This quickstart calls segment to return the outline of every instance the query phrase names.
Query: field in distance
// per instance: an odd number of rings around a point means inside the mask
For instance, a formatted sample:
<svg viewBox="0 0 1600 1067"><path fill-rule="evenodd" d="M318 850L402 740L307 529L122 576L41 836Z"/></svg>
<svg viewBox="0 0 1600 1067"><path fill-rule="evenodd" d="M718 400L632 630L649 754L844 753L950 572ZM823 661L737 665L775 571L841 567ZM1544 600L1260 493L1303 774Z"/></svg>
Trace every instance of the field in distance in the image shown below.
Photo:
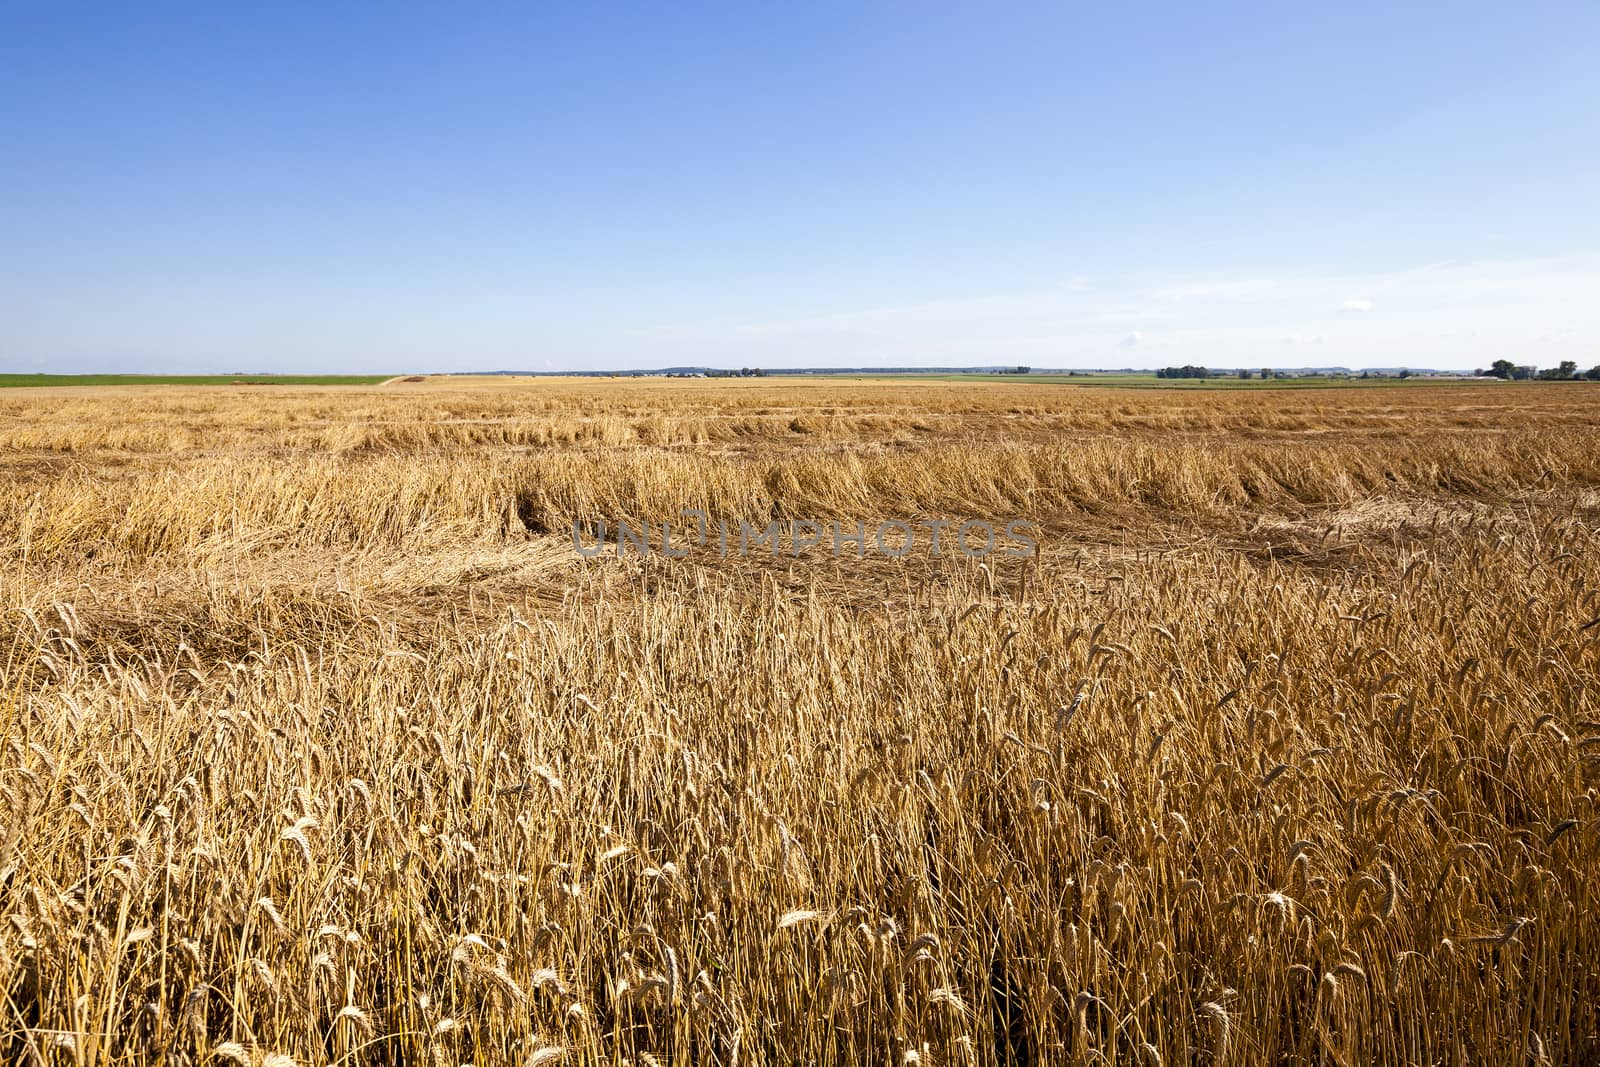
<svg viewBox="0 0 1600 1067"><path fill-rule="evenodd" d="M46 374L0 373L0 388L41 387L69 387L135 385L201 386L210 385L342 385L374 384L384 381L388 376L376 375L163 375L115 374Z"/></svg>
<svg viewBox="0 0 1600 1067"><path fill-rule="evenodd" d="M799 376L771 375L776 380L997 382L1015 384L1043 384L1135 388L1183 389L1236 389L1359 388L1456 384L1491 385L1500 383L1471 380L1383 377L1368 378L1321 376L1259 378L1159 379L1148 373L1111 374L1101 373L1075 375L1040 373L1021 375L993 373L855 373L842 371ZM21 374L0 374L0 388L153 385L186 386L257 385L361 385L426 382L435 388L445 384L506 385L534 380L551 380L560 376L508 375L249 375ZM595 376L580 376L577 380L599 381Z"/></svg>
<svg viewBox="0 0 1600 1067"><path fill-rule="evenodd" d="M1072 389L967 379L437 379L348 388L95 387L0 396L0 1059L44 1063L320 1064L773 1063L1590 1063L1600 1052L1600 415L1585 384L1287 389ZM1033 528L1033 557L956 550L962 523ZM893 556L873 536L889 521L913 527L915 544ZM718 543L741 524L780 534L772 546ZM648 555L617 541L619 523L653 531ZM659 551L665 522L683 555ZM826 532L802 547L798 522Z"/></svg>
<svg viewBox="0 0 1600 1067"><path fill-rule="evenodd" d="M1492 385L1501 383L1472 379L1382 376L1364 378L1353 376L1282 376L1263 378L1257 375L1244 379L1232 376L1197 379L1158 379L1152 373L1018 374L986 373L870 374L855 375L843 374L818 376L856 379L871 378L884 380L911 379L949 381L990 381L1020 384L1065 384L1092 387L1179 389L1267 389L1406 387L1456 385Z"/></svg>

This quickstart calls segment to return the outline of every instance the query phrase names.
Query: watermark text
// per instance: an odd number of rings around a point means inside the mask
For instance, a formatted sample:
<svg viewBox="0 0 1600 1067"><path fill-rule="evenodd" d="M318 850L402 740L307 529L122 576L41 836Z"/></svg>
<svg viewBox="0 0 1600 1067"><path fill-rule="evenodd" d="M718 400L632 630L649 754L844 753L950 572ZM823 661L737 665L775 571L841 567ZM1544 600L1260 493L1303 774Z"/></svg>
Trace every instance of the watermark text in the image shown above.
<svg viewBox="0 0 1600 1067"><path fill-rule="evenodd" d="M980 560L993 555L1026 559L1038 554L1037 526L1029 520L937 519L858 521L791 519L773 519L763 524L710 518L704 511L684 508L675 521L574 520L571 529L573 547L583 558L661 555L668 558L686 558L694 548L711 549L723 558L762 555L798 557L807 553L826 553L836 557L866 558L870 554L899 559L920 550L932 556L959 555Z"/></svg>

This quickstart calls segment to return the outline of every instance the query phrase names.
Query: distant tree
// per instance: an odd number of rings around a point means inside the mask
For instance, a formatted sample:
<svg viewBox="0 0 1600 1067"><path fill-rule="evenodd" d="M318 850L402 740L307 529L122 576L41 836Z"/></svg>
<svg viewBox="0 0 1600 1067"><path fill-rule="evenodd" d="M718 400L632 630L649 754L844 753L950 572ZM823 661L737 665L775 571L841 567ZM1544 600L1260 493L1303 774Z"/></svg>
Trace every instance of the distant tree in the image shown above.
<svg viewBox="0 0 1600 1067"><path fill-rule="evenodd" d="M1278 376L1275 371L1271 368L1263 368L1260 372L1260 377L1265 380L1269 379L1273 379Z"/></svg>
<svg viewBox="0 0 1600 1067"><path fill-rule="evenodd" d="M1557 368L1548 369L1539 373L1538 377L1543 380L1571 380L1577 377L1577 366L1575 361L1561 361Z"/></svg>
<svg viewBox="0 0 1600 1067"><path fill-rule="evenodd" d="M1506 359L1499 359L1494 361L1487 373L1488 375L1506 380L1511 380L1517 368L1512 362Z"/></svg>
<svg viewBox="0 0 1600 1067"><path fill-rule="evenodd" d="M1600 381L1600 365L1596 365L1585 372L1584 377L1589 380Z"/></svg>
<svg viewBox="0 0 1600 1067"><path fill-rule="evenodd" d="M1239 379L1244 380L1248 380L1252 377L1250 370L1242 368L1236 372Z"/></svg>
<svg viewBox="0 0 1600 1067"><path fill-rule="evenodd" d="M1538 371L1537 365L1518 365L1513 370L1511 376L1513 380L1528 380L1534 378Z"/></svg>
<svg viewBox="0 0 1600 1067"><path fill-rule="evenodd" d="M1205 367L1190 365L1185 365L1181 367L1169 367L1157 370L1156 377L1166 379L1204 379L1212 376L1210 371Z"/></svg>

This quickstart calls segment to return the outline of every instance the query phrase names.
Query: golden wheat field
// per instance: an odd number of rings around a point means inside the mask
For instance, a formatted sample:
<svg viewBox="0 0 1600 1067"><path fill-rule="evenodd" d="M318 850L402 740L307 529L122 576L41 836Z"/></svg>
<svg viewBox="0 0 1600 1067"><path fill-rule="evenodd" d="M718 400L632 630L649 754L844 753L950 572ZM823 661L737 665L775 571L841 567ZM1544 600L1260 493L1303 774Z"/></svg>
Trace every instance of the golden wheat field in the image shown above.
<svg viewBox="0 0 1600 1067"><path fill-rule="evenodd" d="M432 379L379 386L33 389L0 394L0 1059L29 1064L633 1064L1520 1064L1600 1062L1600 388L1577 384L1191 392L932 381ZM779 548L580 553L604 524L677 522L686 508L717 524L1028 521L1037 554Z"/></svg>

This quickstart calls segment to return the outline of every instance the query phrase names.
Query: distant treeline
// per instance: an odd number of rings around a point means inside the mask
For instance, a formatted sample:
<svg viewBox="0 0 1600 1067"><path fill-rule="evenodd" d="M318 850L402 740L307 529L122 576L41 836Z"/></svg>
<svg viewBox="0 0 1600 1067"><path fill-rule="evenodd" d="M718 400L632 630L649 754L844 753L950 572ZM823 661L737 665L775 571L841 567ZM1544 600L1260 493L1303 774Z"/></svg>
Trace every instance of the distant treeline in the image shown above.
<svg viewBox="0 0 1600 1067"><path fill-rule="evenodd" d="M1561 361L1557 367L1541 370L1535 365L1518 365L1507 359L1495 360L1490 368L1476 371L1479 376L1497 377L1506 380L1575 380L1579 379L1600 380L1600 364L1580 373L1576 361Z"/></svg>

